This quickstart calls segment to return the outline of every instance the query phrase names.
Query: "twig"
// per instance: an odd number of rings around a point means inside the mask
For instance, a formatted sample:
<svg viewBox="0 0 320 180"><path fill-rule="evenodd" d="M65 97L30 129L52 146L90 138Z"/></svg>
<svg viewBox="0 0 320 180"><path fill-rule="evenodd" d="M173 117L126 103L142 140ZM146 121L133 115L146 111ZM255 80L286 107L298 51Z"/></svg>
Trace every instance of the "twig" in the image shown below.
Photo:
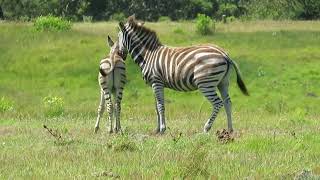
<svg viewBox="0 0 320 180"><path fill-rule="evenodd" d="M62 136L56 132L55 132L51 129L49 128L45 125L42 126L54 137L58 140L61 140L62 138Z"/></svg>

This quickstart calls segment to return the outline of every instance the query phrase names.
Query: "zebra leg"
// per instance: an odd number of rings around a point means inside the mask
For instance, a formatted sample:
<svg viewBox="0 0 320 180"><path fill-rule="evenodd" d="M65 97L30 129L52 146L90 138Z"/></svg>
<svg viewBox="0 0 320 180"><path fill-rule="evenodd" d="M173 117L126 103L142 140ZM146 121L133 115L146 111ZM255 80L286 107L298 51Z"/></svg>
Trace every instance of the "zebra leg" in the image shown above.
<svg viewBox="0 0 320 180"><path fill-rule="evenodd" d="M114 131L117 133L117 132L121 131L120 119L121 105L122 95L122 91L117 91L116 95L115 106L115 117L116 119Z"/></svg>
<svg viewBox="0 0 320 180"><path fill-rule="evenodd" d="M212 113L210 117L206 123L204 127L204 132L208 132L211 128L214 121L215 120L220 108L221 108L223 104L221 99L218 96L215 90L215 87L211 88L199 88L199 89L210 102L212 104L213 108Z"/></svg>
<svg viewBox="0 0 320 180"><path fill-rule="evenodd" d="M105 98L107 105L106 104L107 108L108 115L109 127L109 133L113 133L113 105L111 100L111 96L109 92L107 91L105 91Z"/></svg>
<svg viewBox="0 0 320 180"><path fill-rule="evenodd" d="M157 129L156 127L155 132L156 134L160 132L160 116L157 106L157 101L155 97L155 108L157 115Z"/></svg>
<svg viewBox="0 0 320 180"><path fill-rule="evenodd" d="M231 100L229 96L228 90L229 84L229 82L227 78L225 78L218 86L219 92L220 90L221 97L222 97L225 110L227 117L227 121L229 133L233 131L232 123L231 108L232 105Z"/></svg>
<svg viewBox="0 0 320 180"><path fill-rule="evenodd" d="M156 107L158 116L159 128L159 133L162 134L164 133L166 129L165 116L164 96L164 86L162 84L158 83L153 83L152 86L155 95L156 101Z"/></svg>
<svg viewBox="0 0 320 180"><path fill-rule="evenodd" d="M119 101L115 103L115 117L116 119L114 131L117 133L120 131L121 131L120 119L121 105L121 101Z"/></svg>
<svg viewBox="0 0 320 180"><path fill-rule="evenodd" d="M95 126L94 132L97 133L98 129L99 131L99 126L100 120L103 114L105 109L105 104L104 93L105 92L101 91L100 102L98 109L98 115Z"/></svg>

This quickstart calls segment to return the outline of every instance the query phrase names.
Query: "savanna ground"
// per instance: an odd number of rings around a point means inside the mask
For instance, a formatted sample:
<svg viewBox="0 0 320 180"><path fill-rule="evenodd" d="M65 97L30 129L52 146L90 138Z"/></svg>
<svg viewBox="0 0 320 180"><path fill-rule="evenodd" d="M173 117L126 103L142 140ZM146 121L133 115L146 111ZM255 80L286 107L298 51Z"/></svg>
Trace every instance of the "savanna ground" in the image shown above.
<svg viewBox="0 0 320 180"><path fill-rule="evenodd" d="M253 179L292 179L305 171L308 177L319 178L320 174L320 34L320 21L314 21L258 21L254 22L235 22L228 24L217 24L215 34L207 36L196 35L193 22L179 22L145 23L157 31L162 43L172 46L213 43L223 47L239 65L251 96L243 96L236 85L234 72L232 73L230 93L233 104L233 112L235 132L235 140L226 144L219 143L215 134L217 130L226 128L226 117L222 109L209 134L203 134L202 130L211 110L210 105L200 93L196 92L185 93L165 90L167 124L169 128L162 137L151 134L156 125L156 116L151 88L144 84L138 68L129 57L127 61L128 79L122 106L122 119L123 135L111 135L107 133L106 120L103 121L97 135L93 133L99 97L97 78L99 60L107 54L106 37L109 33L115 40L117 31L116 27L117 23L83 23L75 24L70 32L36 32L30 24L0 22L0 163L0 179L15 179L19 178L48 179L92 178L102 176L129 179L148 179L153 178L170 179L178 177L232 179L246 178ZM44 128L43 124L53 130L54 137Z"/></svg>

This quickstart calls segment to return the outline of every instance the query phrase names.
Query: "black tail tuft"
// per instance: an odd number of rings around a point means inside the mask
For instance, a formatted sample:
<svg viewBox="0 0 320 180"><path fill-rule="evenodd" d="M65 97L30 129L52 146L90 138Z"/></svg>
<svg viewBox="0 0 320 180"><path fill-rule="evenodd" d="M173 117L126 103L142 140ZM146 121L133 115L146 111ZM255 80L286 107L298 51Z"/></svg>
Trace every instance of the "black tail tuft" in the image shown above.
<svg viewBox="0 0 320 180"><path fill-rule="evenodd" d="M237 76L237 82L238 86L243 94L247 96L249 96L249 93L243 81L240 76Z"/></svg>
<svg viewBox="0 0 320 180"><path fill-rule="evenodd" d="M241 77L241 74L238 66L237 63L236 63L230 59L233 65L233 66L235 69L237 77L237 82L238 86L243 94L249 96L249 93Z"/></svg>

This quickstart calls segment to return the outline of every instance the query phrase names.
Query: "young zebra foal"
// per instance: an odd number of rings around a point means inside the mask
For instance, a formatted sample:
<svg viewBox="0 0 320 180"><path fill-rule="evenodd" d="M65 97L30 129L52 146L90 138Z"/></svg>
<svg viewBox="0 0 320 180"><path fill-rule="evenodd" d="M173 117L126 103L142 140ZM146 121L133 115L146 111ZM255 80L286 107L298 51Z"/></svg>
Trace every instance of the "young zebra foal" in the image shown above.
<svg viewBox="0 0 320 180"><path fill-rule="evenodd" d="M98 109L98 116L96 121L95 128L94 132L96 133L99 129L99 123L105 109L105 102L107 103L106 105L108 114L109 128L109 133L113 133L113 131L117 132L121 131L120 119L121 103L123 92L124 86L126 82L125 64L124 60L126 59L126 55L119 55L119 47L118 42L114 43L108 35L108 44L111 48L108 56L100 61L100 65L98 78L101 91L100 102ZM113 113L115 116L115 126L113 130Z"/></svg>

